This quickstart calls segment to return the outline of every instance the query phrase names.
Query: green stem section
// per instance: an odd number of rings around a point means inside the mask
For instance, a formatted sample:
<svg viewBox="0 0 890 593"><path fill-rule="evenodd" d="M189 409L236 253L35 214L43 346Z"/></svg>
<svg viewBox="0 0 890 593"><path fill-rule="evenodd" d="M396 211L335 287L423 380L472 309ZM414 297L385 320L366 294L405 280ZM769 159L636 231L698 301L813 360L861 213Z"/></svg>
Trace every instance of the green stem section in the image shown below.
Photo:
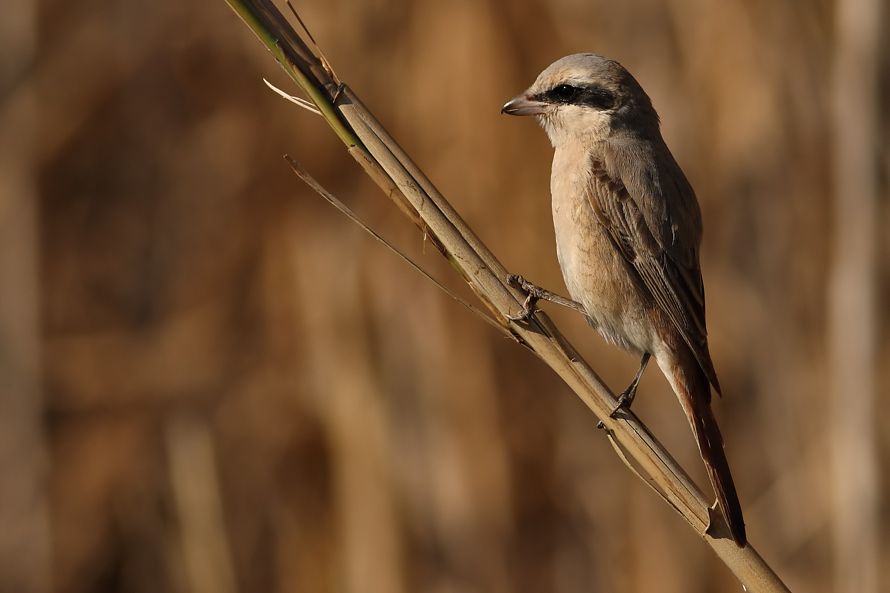
<svg viewBox="0 0 890 593"><path fill-rule="evenodd" d="M322 115L340 139L347 147L363 145L352 130L345 125L334 103L333 98L327 90L325 82L332 86L334 85L333 79L321 81L311 67L310 57L297 56L296 60L288 54L279 42L280 35L275 34L281 22L286 22L282 14L265 2L261 10L248 0L224 0L255 34L260 41L269 50L285 72L302 88L320 110ZM317 67L322 65L316 61Z"/></svg>

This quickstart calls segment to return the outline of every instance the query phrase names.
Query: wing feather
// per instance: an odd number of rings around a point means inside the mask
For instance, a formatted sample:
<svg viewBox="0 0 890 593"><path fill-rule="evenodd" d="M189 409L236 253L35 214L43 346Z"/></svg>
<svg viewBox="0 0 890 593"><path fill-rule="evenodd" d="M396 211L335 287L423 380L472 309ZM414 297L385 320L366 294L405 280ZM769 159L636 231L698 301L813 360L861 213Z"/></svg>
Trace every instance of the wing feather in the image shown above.
<svg viewBox="0 0 890 593"><path fill-rule="evenodd" d="M719 393L720 387L708 352L704 292L698 255L701 232L700 212L692 189L666 147L656 155L657 146L648 152L643 152L638 144L627 146L608 146L603 159L592 161L588 200L599 222L607 232L616 248L637 274L641 285L647 290L658 307L665 313L690 349L710 382Z"/></svg>

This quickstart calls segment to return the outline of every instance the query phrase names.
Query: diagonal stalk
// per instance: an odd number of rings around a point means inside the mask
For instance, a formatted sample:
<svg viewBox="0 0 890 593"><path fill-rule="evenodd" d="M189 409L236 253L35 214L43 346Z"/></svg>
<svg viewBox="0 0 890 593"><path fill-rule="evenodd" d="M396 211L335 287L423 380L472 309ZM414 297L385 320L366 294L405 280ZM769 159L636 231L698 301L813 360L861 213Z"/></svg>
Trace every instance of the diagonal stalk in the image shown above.
<svg viewBox="0 0 890 593"><path fill-rule="evenodd" d="M511 322L508 317L521 311L524 296L509 285L507 271L349 88L339 82L322 57L298 34L270 0L226 0L271 52L284 69L307 93L350 153L377 184L428 236L467 282L473 291L503 325L553 369L596 415L622 460L688 522L750 592L780 592L789 590L750 544L740 549L731 539L722 514L711 511L703 494L679 465L634 414L628 413L615 418L609 416L618 401L593 370L577 353L545 314L538 312L526 323Z"/></svg>

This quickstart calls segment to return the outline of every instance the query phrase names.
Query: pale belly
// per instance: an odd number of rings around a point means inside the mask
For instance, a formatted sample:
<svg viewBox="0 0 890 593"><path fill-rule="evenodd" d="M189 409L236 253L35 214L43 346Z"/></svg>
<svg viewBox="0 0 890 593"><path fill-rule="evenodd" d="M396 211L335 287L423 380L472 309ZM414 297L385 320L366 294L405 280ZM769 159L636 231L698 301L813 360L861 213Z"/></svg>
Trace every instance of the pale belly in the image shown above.
<svg viewBox="0 0 890 593"><path fill-rule="evenodd" d="M592 324L606 340L633 352L655 352L660 344L646 311L652 306L642 297L625 261L612 244L604 229L596 220L583 192L569 191L560 183L553 183L553 214L558 258L566 286L572 299L580 303L588 313Z"/></svg>

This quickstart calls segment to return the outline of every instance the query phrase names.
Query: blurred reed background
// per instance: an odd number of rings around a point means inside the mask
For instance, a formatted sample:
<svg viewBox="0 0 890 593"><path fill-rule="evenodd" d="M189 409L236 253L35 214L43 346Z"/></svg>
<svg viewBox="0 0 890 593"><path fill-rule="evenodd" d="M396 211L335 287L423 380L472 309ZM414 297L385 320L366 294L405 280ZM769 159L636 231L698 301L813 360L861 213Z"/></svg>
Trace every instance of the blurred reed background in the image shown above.
<svg viewBox="0 0 890 593"><path fill-rule="evenodd" d="M292 89L273 61L222 0L175 2L9 0L0 31L0 591L21 593L472 592L703 592L740 590L733 578L681 519L626 470L595 426L595 418L543 364L475 319L308 191L280 159L288 151L382 232L460 290L451 269L364 176L323 122L268 92L260 76ZM624 62L653 97L669 144L697 190L705 221L703 260L712 351L726 396L716 404L754 545L794 590L875 592L890 586L890 545L884 477L889 465L887 266L888 15L878 0L824 1L677 0L506 2L407 0L304 0L296 4L333 64L509 268L544 286L563 290L554 252L548 190L550 146L532 122L498 116L500 106L554 59L580 50L601 52ZM706 484L690 431L665 381L653 366L634 409L702 484ZM637 361L606 345L578 318L555 309L553 315L613 389L624 388Z"/></svg>

